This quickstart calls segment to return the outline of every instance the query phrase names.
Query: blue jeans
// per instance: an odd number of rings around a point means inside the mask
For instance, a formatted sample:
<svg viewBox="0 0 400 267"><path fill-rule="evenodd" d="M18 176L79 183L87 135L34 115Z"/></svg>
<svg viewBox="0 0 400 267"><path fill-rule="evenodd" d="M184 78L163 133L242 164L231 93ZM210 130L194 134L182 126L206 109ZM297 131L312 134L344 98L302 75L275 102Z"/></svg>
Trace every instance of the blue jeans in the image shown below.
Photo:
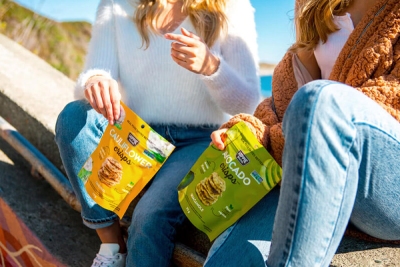
<svg viewBox="0 0 400 267"><path fill-rule="evenodd" d="M201 154L211 142L210 135L218 126L185 126L163 125L150 125L153 129L164 137L176 147L174 151L152 180L149 187L136 206L133 214L127 242L128 249L127 266L170 266L176 234L176 228L183 223L185 216L178 202L177 186ZM86 101L76 101L67 105L58 117L56 128L56 139L67 175L82 206L82 216L84 224L93 229L103 228L110 225L118 219L114 213L104 209L95 203L87 194L84 186L77 174L84 163L96 147L108 123L106 119L95 111L91 107Z"/></svg>
<svg viewBox="0 0 400 267"><path fill-rule="evenodd" d="M374 237L389 240L400 240L400 124L374 101L349 86L331 81L314 81L301 88L294 96L286 112L283 122L285 145L283 156L283 176L281 188L269 194L215 241L208 256L205 266L314 266L329 266L336 251L349 221L362 231Z"/></svg>

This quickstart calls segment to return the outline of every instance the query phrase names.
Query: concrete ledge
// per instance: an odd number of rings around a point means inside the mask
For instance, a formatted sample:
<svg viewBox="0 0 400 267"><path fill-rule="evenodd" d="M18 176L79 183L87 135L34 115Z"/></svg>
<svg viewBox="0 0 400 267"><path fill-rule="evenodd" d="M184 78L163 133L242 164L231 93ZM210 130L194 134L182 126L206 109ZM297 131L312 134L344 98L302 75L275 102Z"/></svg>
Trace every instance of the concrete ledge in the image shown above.
<svg viewBox="0 0 400 267"><path fill-rule="evenodd" d="M0 36L0 115L11 124L29 141L36 147L59 168L61 168L61 161L59 156L58 149L54 141L54 132L56 120L58 115L66 104L73 100L73 92L74 82L53 68L40 58L3 35Z"/></svg>

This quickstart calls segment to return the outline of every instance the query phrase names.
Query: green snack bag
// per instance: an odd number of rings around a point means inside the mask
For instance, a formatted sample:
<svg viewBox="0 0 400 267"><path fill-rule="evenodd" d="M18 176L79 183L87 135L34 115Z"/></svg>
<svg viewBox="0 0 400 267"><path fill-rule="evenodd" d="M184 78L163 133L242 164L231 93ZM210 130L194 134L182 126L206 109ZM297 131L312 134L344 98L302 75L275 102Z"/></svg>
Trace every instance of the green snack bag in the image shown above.
<svg viewBox="0 0 400 267"><path fill-rule="evenodd" d="M282 171L280 167L264 147L259 142L244 122L239 122L226 132L225 150L221 151L211 144L202 154L178 186L178 194L181 207L192 224L207 235L211 241L217 237L225 230L239 219L280 182L282 175Z"/></svg>

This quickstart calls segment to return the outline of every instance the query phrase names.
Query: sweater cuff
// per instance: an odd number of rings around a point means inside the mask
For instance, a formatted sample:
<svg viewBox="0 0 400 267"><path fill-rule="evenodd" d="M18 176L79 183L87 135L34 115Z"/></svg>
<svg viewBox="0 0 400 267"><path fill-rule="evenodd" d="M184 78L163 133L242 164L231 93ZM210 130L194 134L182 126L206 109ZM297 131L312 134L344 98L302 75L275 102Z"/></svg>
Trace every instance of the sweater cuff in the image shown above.
<svg viewBox="0 0 400 267"><path fill-rule="evenodd" d="M269 142L269 127L264 124L257 118L252 115L243 113L241 113L234 116L228 121L220 126L220 129L225 128L230 128L239 122L242 121L246 124L257 139L264 147L267 147Z"/></svg>
<svg viewBox="0 0 400 267"><path fill-rule="evenodd" d="M84 93L85 87L86 84L89 78L93 76L103 76L109 79L112 79L111 74L107 71L100 69L90 69L86 71L82 73L81 73L77 80L74 92L74 95L75 99L84 99L85 97Z"/></svg>
<svg viewBox="0 0 400 267"><path fill-rule="evenodd" d="M225 69L227 64L222 57L219 57L220 63L217 69L213 74L208 76L204 75L201 75L201 77L203 80L204 81L218 81L222 77L223 79L223 75L224 69ZM221 81L218 83L222 82L224 81Z"/></svg>

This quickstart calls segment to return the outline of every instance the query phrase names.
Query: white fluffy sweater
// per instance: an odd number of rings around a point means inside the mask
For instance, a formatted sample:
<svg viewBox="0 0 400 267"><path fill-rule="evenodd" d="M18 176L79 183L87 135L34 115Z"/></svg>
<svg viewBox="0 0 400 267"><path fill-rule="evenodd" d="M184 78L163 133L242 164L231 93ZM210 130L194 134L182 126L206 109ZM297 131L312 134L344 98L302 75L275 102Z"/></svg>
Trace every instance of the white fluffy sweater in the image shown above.
<svg viewBox="0 0 400 267"><path fill-rule="evenodd" d="M229 29L227 36L218 40L212 48L213 53L220 57L220 67L211 77L193 73L176 64L170 56L171 42L160 35L151 35L149 48L145 50L141 48L142 40L133 21L134 7L126 0L102 0L98 7L96 20L92 30L92 36L84 70L78 79L75 92L76 99L84 99L84 86L88 78L94 75L100 74L113 78L119 82L119 89L122 95L122 101L126 104L148 123L161 124L187 124L191 125L214 124L221 124L229 119L231 115L239 113L252 113L260 99L260 84L258 74L258 62L254 10L249 0L230 0L227 7L228 25ZM174 32L179 33L181 27L196 33L190 19L186 18Z"/></svg>

